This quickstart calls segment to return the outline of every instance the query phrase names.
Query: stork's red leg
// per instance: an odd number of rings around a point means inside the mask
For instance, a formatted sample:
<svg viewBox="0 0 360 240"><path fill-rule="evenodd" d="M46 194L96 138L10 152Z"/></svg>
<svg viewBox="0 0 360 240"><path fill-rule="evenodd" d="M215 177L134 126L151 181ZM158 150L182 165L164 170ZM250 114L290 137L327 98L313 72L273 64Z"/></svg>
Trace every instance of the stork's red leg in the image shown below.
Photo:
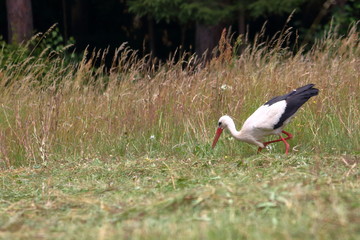
<svg viewBox="0 0 360 240"><path fill-rule="evenodd" d="M264 144L264 146L265 148L268 144L277 142L282 141L286 144L284 145L288 145L289 144L285 141L294 137L293 136L292 134L285 131L283 131L281 132L287 135L286 139L285 137L284 139L280 134L280 139L275 140L267 142L262 143ZM258 152L261 152L262 148L260 146L258 149ZM287 150L288 152L288 149ZM286 153L287 155L287 152Z"/></svg>
<svg viewBox="0 0 360 240"><path fill-rule="evenodd" d="M282 139L287 140L293 138L292 134L289 133L285 131L283 131L281 132L287 135L287 136L286 138L282 138L280 134L280 139L275 140L263 143L265 146L266 146L271 143L282 141L284 140Z"/></svg>
<svg viewBox="0 0 360 240"><path fill-rule="evenodd" d="M282 131L282 133L286 134L288 137L284 139L287 140L293 138L293 135L292 134L285 131Z"/></svg>
<svg viewBox="0 0 360 240"><path fill-rule="evenodd" d="M286 147L286 151L285 154L288 154L290 146L282 136L280 135L281 140L283 141Z"/></svg>

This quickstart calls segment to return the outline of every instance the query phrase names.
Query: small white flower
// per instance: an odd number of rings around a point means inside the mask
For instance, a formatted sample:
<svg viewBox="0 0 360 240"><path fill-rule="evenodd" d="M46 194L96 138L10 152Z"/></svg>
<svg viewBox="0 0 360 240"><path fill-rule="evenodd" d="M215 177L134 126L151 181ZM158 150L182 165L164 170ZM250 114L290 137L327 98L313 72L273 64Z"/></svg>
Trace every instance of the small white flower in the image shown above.
<svg viewBox="0 0 360 240"><path fill-rule="evenodd" d="M150 138L150 140L155 140L155 136L153 135L151 135Z"/></svg>
<svg viewBox="0 0 360 240"><path fill-rule="evenodd" d="M265 147L269 150L273 150L274 148L274 146L272 145L268 145Z"/></svg>
<svg viewBox="0 0 360 240"><path fill-rule="evenodd" d="M224 91L228 89L232 89L232 87L226 84L222 84L220 88L220 89Z"/></svg>

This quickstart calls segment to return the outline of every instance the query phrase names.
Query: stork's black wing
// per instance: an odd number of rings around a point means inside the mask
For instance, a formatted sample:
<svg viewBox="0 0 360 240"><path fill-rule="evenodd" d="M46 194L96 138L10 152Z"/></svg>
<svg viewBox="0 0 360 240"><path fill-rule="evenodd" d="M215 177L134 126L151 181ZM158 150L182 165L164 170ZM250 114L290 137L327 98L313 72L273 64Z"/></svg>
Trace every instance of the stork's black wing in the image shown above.
<svg viewBox="0 0 360 240"><path fill-rule="evenodd" d="M318 95L319 90L315 88L313 88L314 84L308 84L308 85L298 88L287 94L282 96L275 97L264 104L265 105L269 105L269 106L277 102L284 100L286 101L286 107L284 112L281 116L278 123L274 125L274 129L281 127L286 120L296 113L297 110L309 99L314 96Z"/></svg>

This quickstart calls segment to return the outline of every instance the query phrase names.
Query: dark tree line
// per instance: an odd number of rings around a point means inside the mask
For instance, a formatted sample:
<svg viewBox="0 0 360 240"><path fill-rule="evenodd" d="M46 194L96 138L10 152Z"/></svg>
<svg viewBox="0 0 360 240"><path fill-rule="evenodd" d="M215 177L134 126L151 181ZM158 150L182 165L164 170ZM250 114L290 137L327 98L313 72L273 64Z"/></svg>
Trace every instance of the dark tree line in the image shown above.
<svg viewBox="0 0 360 240"><path fill-rule="evenodd" d="M8 41L11 43L20 43L24 41L29 40L32 35L33 31L33 20L32 11L31 0L6 0L7 15L8 23Z"/></svg>
<svg viewBox="0 0 360 240"><path fill-rule="evenodd" d="M9 43L17 44L29 40L35 31L44 31L53 24L57 22L65 39L74 36L81 49L88 44L97 43L100 48L109 45L119 45L125 40L139 48L145 46L148 52L155 54L169 48L173 49L178 46L193 47L196 53L200 55L207 50L211 50L218 42L223 27L232 27L232 31L238 35L257 31L265 20L271 20L268 27L274 32L282 28L286 18L295 10L294 26L310 31L314 31L320 26L327 23L335 12L339 18L339 22L359 17L360 4L354 0L212 0L109 0L105 1L99 0L1 0L6 6L7 33L2 30L2 35L6 34Z"/></svg>

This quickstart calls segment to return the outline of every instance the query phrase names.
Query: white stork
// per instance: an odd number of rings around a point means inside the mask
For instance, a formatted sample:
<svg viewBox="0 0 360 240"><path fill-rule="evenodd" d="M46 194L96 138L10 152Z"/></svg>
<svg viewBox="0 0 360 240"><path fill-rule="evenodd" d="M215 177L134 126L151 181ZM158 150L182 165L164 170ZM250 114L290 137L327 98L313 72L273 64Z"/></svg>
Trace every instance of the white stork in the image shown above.
<svg viewBox="0 0 360 240"><path fill-rule="evenodd" d="M235 124L232 118L226 115L221 117L218 122L218 127L212 146L214 148L220 136L224 129L228 129L234 138L247 143L259 146L258 153L269 144L276 142L283 141L286 147L286 155L289 151L289 145L286 140L291 139L293 135L283 130L283 129L290 121L299 108L312 97L318 95L319 89L313 88L314 84L308 84L308 85L298 88L285 95L275 97L267 102L255 111L244 123L240 131L236 130ZM277 135L281 138L279 139L267 142L262 142L262 138L269 135ZM287 134L286 138L282 137L281 133Z"/></svg>

